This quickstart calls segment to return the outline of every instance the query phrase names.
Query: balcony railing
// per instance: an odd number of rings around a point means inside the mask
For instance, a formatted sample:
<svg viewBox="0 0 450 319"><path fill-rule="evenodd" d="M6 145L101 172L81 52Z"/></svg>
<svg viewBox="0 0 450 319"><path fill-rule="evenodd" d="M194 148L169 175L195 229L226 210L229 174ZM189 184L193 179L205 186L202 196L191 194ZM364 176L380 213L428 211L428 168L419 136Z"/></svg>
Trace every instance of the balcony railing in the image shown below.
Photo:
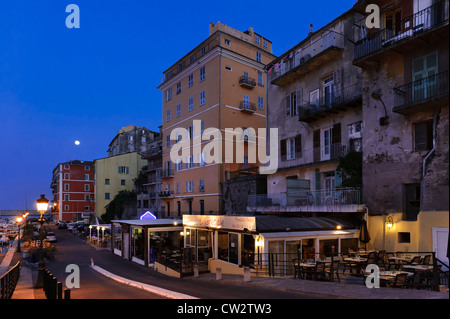
<svg viewBox="0 0 450 319"><path fill-rule="evenodd" d="M247 101L241 101L240 104L239 109L242 111L252 113L256 112L256 105Z"/></svg>
<svg viewBox="0 0 450 319"><path fill-rule="evenodd" d="M349 146L345 144L341 143L333 143L335 144L327 145L310 149L304 149L300 152L295 153L292 157L287 156L285 157L283 156L278 164L278 168L280 169L303 165L321 162L326 161L337 161L341 157L346 156L349 150Z"/></svg>
<svg viewBox="0 0 450 319"><path fill-rule="evenodd" d="M300 67L308 63L308 61L329 49L335 47L333 48L344 49L344 35L333 31L325 31L318 39L311 43L305 44L302 48L296 47L285 55L280 62L276 63L269 73L269 79L272 83L276 84L275 82L280 78L291 71Z"/></svg>
<svg viewBox="0 0 450 319"><path fill-rule="evenodd" d="M299 121L308 122L323 116L328 116L329 113L337 112L341 110L345 110L347 106L354 105L352 106L356 106L359 104L354 102L362 102L362 83L357 83L352 85L328 94L325 94L317 100L312 102L309 102L301 106L299 112Z"/></svg>
<svg viewBox="0 0 450 319"><path fill-rule="evenodd" d="M254 88L256 85L256 80L247 76L241 76L239 80L239 84L242 86L249 88Z"/></svg>
<svg viewBox="0 0 450 319"><path fill-rule="evenodd" d="M437 74L394 88L395 97L394 98L394 107L393 111L401 113L407 110L410 106L414 106L421 103L426 102L432 99L448 96L449 92L449 86L448 79L449 75L448 70Z"/></svg>
<svg viewBox="0 0 450 319"><path fill-rule="evenodd" d="M248 206L251 207L292 206L331 206L354 205L361 205L361 193L359 188L338 188L336 189L330 190L310 191L308 190L296 192L285 192L276 194L248 195Z"/></svg>
<svg viewBox="0 0 450 319"><path fill-rule="evenodd" d="M383 29L359 41L355 44L354 59L357 60L372 53L376 52L407 38L411 38L445 22L448 21L448 0L441 0L435 4L418 12L411 16L402 19L400 26L400 30L390 29Z"/></svg>
<svg viewBox="0 0 450 319"><path fill-rule="evenodd" d="M174 191L166 190L167 191L162 191L158 193L159 197L165 197L163 198L173 197L174 195Z"/></svg>

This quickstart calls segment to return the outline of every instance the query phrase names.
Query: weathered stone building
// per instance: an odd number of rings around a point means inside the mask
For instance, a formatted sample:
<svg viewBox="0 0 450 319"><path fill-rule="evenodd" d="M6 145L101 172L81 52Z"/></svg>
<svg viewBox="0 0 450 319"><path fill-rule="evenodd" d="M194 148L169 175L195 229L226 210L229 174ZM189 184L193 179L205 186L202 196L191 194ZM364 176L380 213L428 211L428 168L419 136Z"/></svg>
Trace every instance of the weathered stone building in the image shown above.
<svg viewBox="0 0 450 319"><path fill-rule="evenodd" d="M158 133L150 130L144 127L138 127L134 125L129 125L120 129L117 134L111 142L108 149L108 156L113 156L127 153L131 152L135 152L142 153L147 151L148 143L149 141L153 141Z"/></svg>
<svg viewBox="0 0 450 319"><path fill-rule="evenodd" d="M361 39L355 43L354 64L362 68L363 108L363 198L372 216L370 224L373 246L390 250L430 251L443 244L439 232L448 232L449 184L448 122L449 118L448 93L448 0L436 1L403 0L399 1L375 1L380 7L381 29L366 29L364 20L361 21ZM354 8L364 14L366 5L365 1L359 1ZM394 227L386 228L387 218L393 221Z"/></svg>

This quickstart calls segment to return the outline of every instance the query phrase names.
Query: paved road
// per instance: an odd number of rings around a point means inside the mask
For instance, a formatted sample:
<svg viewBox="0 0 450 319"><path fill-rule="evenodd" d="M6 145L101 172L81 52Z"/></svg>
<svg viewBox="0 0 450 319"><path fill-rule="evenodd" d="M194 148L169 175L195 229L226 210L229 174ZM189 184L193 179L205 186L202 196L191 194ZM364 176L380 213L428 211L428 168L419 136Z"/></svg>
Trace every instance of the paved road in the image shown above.
<svg viewBox="0 0 450 319"><path fill-rule="evenodd" d="M93 299L106 299L121 298L136 299L155 298L159 297L139 289L122 284L105 277L89 267L91 258L93 258L96 265L116 275L130 279L203 299L317 299L317 295L312 295L296 292L275 290L258 287L247 287L221 284L213 281L197 281L192 278L179 279L160 274L149 268L123 259L113 254L108 250L96 250L77 237L70 234L69 230L62 230L54 229L58 240L56 244L57 250L54 260L49 261L47 265L51 272L57 277L59 281L64 282L68 274L64 271L68 264L77 264L80 268L80 289L72 289L72 298Z"/></svg>

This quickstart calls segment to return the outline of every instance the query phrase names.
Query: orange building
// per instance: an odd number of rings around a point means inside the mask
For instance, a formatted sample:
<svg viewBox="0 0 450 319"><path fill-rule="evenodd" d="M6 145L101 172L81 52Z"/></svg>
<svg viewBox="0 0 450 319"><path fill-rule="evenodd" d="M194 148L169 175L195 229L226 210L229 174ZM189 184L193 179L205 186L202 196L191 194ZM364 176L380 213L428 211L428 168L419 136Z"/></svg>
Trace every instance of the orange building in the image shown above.
<svg viewBox="0 0 450 319"><path fill-rule="evenodd" d="M164 217L175 217L184 214L223 214L222 184L228 172L240 170L247 167L257 165L255 159L247 150L256 143L244 132L251 133L253 128L257 134L259 128L265 128L267 111L266 78L265 66L274 59L271 41L254 32L252 27L242 32L219 22L209 26L209 37L180 59L164 72L164 81L158 88L163 92L163 181L161 193ZM245 151L241 152L224 147L230 142L236 144L243 145ZM183 143L174 148L178 140Z"/></svg>

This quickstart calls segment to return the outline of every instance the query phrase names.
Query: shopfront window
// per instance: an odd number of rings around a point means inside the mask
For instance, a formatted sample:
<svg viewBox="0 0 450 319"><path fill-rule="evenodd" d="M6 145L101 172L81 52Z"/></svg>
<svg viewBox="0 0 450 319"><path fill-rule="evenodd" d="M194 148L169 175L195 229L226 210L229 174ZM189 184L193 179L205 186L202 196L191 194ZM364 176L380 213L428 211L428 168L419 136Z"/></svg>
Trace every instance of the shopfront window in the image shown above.
<svg viewBox="0 0 450 319"><path fill-rule="evenodd" d="M338 250L338 239L336 238L336 239L319 240L319 257L320 259L324 259L328 257L331 257L332 254L337 254Z"/></svg>
<svg viewBox="0 0 450 319"><path fill-rule="evenodd" d="M243 266L251 267L252 268L254 267L255 251L255 241L252 235L243 235L241 247L241 262Z"/></svg>
<svg viewBox="0 0 450 319"><path fill-rule="evenodd" d="M144 232L142 228L133 228L132 231L132 250L131 252L132 256L141 260L144 260Z"/></svg>
<svg viewBox="0 0 450 319"><path fill-rule="evenodd" d="M173 256L180 256L180 239L178 231L157 231L155 232L149 232L149 239L150 243L149 248L149 252L150 262L159 261L161 260L162 256L170 257Z"/></svg>
<svg viewBox="0 0 450 319"><path fill-rule="evenodd" d="M237 264L239 263L238 256L238 239L239 235L234 233L229 233L229 262L232 263Z"/></svg>
<svg viewBox="0 0 450 319"><path fill-rule="evenodd" d="M311 238L309 239L303 239L301 240L302 248L301 246L302 252L301 259L305 260L312 259L318 259L316 258L315 257L315 240Z"/></svg>
<svg viewBox="0 0 450 319"><path fill-rule="evenodd" d="M350 251L357 251L358 249L358 238L345 238L341 239L341 254L349 254Z"/></svg>
<svg viewBox="0 0 450 319"><path fill-rule="evenodd" d="M117 225L117 227L115 224L114 229L114 239L113 246L114 244L114 249L120 250L121 252L122 248L122 227Z"/></svg>
<svg viewBox="0 0 450 319"><path fill-rule="evenodd" d="M197 245L198 252L197 257L198 255L198 262L203 262L207 263L209 258L211 257L211 252L212 252L210 240L210 232L206 230L197 230L197 241L198 247Z"/></svg>

